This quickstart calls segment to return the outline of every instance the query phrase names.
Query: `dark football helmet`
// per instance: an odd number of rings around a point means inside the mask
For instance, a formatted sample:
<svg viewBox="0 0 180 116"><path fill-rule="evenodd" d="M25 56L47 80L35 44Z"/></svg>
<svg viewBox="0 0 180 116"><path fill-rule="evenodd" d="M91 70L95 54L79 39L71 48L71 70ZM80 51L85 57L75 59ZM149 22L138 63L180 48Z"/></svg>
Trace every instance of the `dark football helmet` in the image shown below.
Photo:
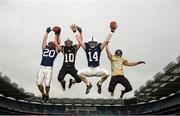
<svg viewBox="0 0 180 116"><path fill-rule="evenodd" d="M122 56L122 51L119 49L118 48L115 52L115 55L120 56Z"/></svg>

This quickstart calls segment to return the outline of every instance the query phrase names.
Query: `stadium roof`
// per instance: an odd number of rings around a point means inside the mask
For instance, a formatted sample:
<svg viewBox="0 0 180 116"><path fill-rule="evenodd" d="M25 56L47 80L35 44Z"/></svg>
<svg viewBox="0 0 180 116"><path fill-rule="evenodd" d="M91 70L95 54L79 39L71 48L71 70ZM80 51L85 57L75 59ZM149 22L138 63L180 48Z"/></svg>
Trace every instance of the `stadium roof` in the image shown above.
<svg viewBox="0 0 180 116"><path fill-rule="evenodd" d="M145 87L143 84L139 89L140 90L136 90L134 93L139 103L140 102L146 102L148 101L162 99L160 98L166 97L175 93L179 91L180 89L180 56L178 56L177 59L177 63L173 62L171 62L163 69L165 73L159 72L154 76L153 80L149 80L145 83Z"/></svg>
<svg viewBox="0 0 180 116"><path fill-rule="evenodd" d="M21 87L19 87L17 83L13 82L11 82L10 78L6 76L2 76L2 74L0 71L0 94L1 94L7 97L11 97L17 99L23 99L28 98L34 96L34 94L28 92L24 92L26 91Z"/></svg>
<svg viewBox="0 0 180 116"><path fill-rule="evenodd" d="M180 56L178 56L177 59L177 63L174 62L170 62L164 69L164 73L160 72L159 72L155 75L153 80L148 80L145 84L145 85L140 87L139 90L134 91L135 98L125 99L124 100L120 99L94 99L68 98L52 98L50 99L50 103L56 105L68 105L93 106L108 106L108 105L112 106L116 106L132 104L143 102L147 102L149 101L161 99L165 97L167 97L176 93L180 90ZM1 95L19 100L24 100L28 102L37 103L41 103L41 98L36 96L32 93L27 92L22 88L18 86L15 82L11 82L10 78L6 76L2 76L2 74L0 71L0 93Z"/></svg>

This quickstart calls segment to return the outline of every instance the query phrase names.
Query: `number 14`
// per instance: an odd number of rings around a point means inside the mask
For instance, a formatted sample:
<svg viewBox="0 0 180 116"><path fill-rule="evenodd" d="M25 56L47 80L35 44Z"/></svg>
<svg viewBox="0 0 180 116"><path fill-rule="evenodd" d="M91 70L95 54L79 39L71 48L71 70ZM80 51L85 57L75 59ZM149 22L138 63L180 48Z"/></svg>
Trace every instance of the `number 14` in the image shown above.
<svg viewBox="0 0 180 116"><path fill-rule="evenodd" d="M89 55L89 61L92 61L93 58L95 61L98 61L98 52L97 51L92 54L92 52L88 52L88 55ZM91 55L92 54L92 55ZM91 57L92 56L92 57Z"/></svg>

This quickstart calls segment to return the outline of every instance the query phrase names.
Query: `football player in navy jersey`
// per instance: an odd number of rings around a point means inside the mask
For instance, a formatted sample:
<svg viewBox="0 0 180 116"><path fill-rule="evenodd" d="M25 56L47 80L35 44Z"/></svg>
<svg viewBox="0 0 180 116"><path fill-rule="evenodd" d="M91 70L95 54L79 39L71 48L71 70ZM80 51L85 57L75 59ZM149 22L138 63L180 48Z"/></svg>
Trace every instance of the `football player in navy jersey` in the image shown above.
<svg viewBox="0 0 180 116"><path fill-rule="evenodd" d="M85 93L87 94L89 93L91 88L92 88L92 84L88 81L87 77L91 77L95 76L100 77L102 78L97 82L98 93L101 94L101 87L102 83L106 80L109 75L109 72L105 69L99 67L100 63L99 65L100 60L101 52L107 44L111 38L113 34L117 27L115 28L111 28L111 31L102 43L98 43L96 39L93 37L87 42L84 43L81 39L77 37L78 42L80 43L82 47L85 51L87 59L88 64L88 68L87 69L83 69L78 71L78 76L81 77L82 81L84 81L86 84L87 88ZM77 35L76 31L75 34L76 35ZM75 29L75 26L74 27Z"/></svg>
<svg viewBox="0 0 180 116"><path fill-rule="evenodd" d="M59 38L58 42L58 46L59 50L63 53L64 57L63 65L62 66L59 72L58 76L58 80L61 84L62 85L62 89L65 90L66 85L66 81L64 79L66 75L66 74L70 74L74 79L70 79L69 82L69 83L68 87L71 88L72 84L79 83L81 82L81 79L78 77L77 72L78 72L76 68L75 67L75 61L77 52L80 47L80 43L76 44L73 45L73 40L72 42L69 38L63 43L65 44L60 46L61 42L60 43L61 39ZM79 26L78 28L80 40L82 40L82 30Z"/></svg>
<svg viewBox="0 0 180 116"><path fill-rule="evenodd" d="M47 42L47 40L49 32L51 32L51 28L49 26L46 30L46 34L45 32L42 43L42 58L40 66L37 77L36 83L38 87L38 88L40 91L41 92L43 101L46 102L49 100L49 95L50 85L52 77L53 65L53 63L59 51L58 50L56 46L56 45L55 41L57 41L56 39L59 37L60 33L61 32L55 33L54 41L52 41L48 42L48 45ZM44 88L43 83L43 81L45 86Z"/></svg>

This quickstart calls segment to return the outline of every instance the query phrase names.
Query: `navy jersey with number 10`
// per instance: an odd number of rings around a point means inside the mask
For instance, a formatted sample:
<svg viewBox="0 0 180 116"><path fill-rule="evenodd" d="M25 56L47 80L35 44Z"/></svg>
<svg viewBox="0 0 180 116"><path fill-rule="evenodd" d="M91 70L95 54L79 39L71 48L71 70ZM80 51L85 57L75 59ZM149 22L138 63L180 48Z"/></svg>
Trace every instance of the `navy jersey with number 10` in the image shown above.
<svg viewBox="0 0 180 116"><path fill-rule="evenodd" d="M95 67L99 66L99 63L101 52L102 51L100 47L101 45L101 43L98 44L93 48L90 47L89 43L85 43L85 50L88 63L88 66L91 67Z"/></svg>
<svg viewBox="0 0 180 116"><path fill-rule="evenodd" d="M41 63L42 66L53 66L53 63L57 55L56 48L49 48L47 45L45 49L43 49L43 51Z"/></svg>

